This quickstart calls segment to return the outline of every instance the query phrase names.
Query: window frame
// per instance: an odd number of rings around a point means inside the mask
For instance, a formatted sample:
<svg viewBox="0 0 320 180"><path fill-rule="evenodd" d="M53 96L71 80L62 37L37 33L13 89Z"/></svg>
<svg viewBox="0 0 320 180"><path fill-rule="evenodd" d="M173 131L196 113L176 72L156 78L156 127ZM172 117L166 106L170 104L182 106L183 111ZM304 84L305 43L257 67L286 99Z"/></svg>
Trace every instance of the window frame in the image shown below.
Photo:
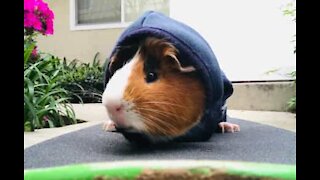
<svg viewBox="0 0 320 180"><path fill-rule="evenodd" d="M120 28L124 28L128 27L131 23L132 22L124 22L124 12L125 14L124 7L124 0L121 0L121 22L113 23L105 23L89 24L83 25L77 24L77 12L76 6L77 0L69 0L70 4L69 3L70 23L70 29L71 31L88 30L110 29ZM171 12L170 3L169 4L169 17Z"/></svg>
<svg viewBox="0 0 320 180"><path fill-rule="evenodd" d="M89 30L104 29L123 28L128 27L130 23L131 22L124 22L124 0L121 0L121 22L113 23L105 23L91 24L87 24L83 25L77 24L77 12L76 6L77 0L70 0L70 27L71 31L84 30Z"/></svg>

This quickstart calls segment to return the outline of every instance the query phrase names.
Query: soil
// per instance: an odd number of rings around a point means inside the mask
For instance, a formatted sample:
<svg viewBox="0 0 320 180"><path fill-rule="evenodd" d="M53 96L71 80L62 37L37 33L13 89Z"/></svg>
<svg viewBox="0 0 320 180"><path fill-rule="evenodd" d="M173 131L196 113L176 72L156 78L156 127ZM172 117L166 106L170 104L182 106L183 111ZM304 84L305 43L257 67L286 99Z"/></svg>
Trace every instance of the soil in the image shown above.
<svg viewBox="0 0 320 180"><path fill-rule="evenodd" d="M244 176L232 175L228 174L221 170L212 170L208 173L207 174L199 173L191 173L190 171L181 169L176 169L178 170L172 169L174 170L144 170L144 171L141 175L137 177L137 180L165 180L169 179L182 180L276 180L271 178L252 177Z"/></svg>
<svg viewBox="0 0 320 180"><path fill-rule="evenodd" d="M63 120L65 124L65 126L74 125L76 125L72 123L71 120L64 116L63 115ZM76 124L87 122L87 121L82 120L78 119L76 119L77 123ZM46 121L43 127L44 128L50 128L48 121L47 123ZM55 127L61 127L63 126L59 125L55 124Z"/></svg>
<svg viewBox="0 0 320 180"><path fill-rule="evenodd" d="M190 170L181 169L159 170L154 170L146 169L135 179L138 180L168 180L172 179L177 180L280 180L280 179L264 177L259 177L232 175L226 173L222 170L211 170L207 173L194 173L190 172ZM93 180L122 180L118 178L106 178L102 176L98 176Z"/></svg>

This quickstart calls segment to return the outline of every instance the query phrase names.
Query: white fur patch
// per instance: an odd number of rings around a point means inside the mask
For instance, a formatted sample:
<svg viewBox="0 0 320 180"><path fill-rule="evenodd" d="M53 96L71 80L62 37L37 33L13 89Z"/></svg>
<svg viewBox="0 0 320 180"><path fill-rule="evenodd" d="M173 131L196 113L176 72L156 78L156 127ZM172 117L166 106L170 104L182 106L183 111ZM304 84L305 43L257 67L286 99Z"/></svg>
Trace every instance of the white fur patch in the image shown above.
<svg viewBox="0 0 320 180"><path fill-rule="evenodd" d="M125 113L126 120L127 118L128 120L128 121L131 127L132 127L136 130L140 131L144 131L145 130L145 126L143 122L142 123L142 119L138 113L134 112L131 109L130 111Z"/></svg>
<svg viewBox="0 0 320 180"><path fill-rule="evenodd" d="M109 101L118 101L122 99L126 88L128 84L128 80L131 73L134 62L134 59L128 63L123 66L123 67L116 71L109 81L103 94L102 101L103 104L107 103Z"/></svg>
<svg viewBox="0 0 320 180"><path fill-rule="evenodd" d="M133 102L128 102L123 99L124 94L127 86L128 86L128 80L131 74L133 67L133 66L137 60L134 57L130 62L124 65L123 67L116 71L107 84L104 92L102 98L102 104L105 106L109 103L123 104L125 109L124 114L125 120L127 124L137 130L141 131L145 129L145 127L140 116L140 115L133 111L131 107L135 105L131 103ZM109 116L111 120L112 120L112 116Z"/></svg>

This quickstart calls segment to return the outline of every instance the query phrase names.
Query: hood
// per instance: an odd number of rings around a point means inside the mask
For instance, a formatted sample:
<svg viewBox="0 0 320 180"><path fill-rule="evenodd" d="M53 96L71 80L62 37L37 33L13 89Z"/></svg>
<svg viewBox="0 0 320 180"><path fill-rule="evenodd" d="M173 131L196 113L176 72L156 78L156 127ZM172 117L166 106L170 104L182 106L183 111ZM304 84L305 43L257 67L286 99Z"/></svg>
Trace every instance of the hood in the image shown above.
<svg viewBox="0 0 320 180"><path fill-rule="evenodd" d="M183 66L193 65L201 74L206 93L206 100L205 111L202 118L199 123L186 133L185 135L175 138L176 140L189 141L194 141L205 140L211 137L212 133L217 130L219 122L224 121L224 112L222 109L225 103L226 99L232 95L233 91L232 85L220 68L217 60L211 48L206 41L200 34L190 27L161 13L153 11L147 11L128 27L123 32L116 43L111 53L110 57L112 57L118 47L130 47L130 45L135 44L145 38L150 36L167 39L170 42L178 49L179 53L177 57L182 65ZM105 71L105 86L112 75L108 70L108 65ZM133 56L133 50L131 54L127 55L129 59ZM123 134L127 137L125 133Z"/></svg>

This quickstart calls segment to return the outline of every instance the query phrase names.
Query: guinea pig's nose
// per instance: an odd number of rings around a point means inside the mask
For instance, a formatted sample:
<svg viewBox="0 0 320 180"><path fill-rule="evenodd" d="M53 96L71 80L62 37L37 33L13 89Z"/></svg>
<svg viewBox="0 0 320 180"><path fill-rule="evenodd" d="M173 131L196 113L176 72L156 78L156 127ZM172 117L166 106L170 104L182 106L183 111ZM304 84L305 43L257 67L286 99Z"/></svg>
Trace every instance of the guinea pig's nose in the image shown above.
<svg viewBox="0 0 320 180"><path fill-rule="evenodd" d="M124 104L113 102L109 102L111 103L107 103L106 106L108 111L113 114L117 114L121 112L122 112L123 108L124 108L123 105Z"/></svg>

